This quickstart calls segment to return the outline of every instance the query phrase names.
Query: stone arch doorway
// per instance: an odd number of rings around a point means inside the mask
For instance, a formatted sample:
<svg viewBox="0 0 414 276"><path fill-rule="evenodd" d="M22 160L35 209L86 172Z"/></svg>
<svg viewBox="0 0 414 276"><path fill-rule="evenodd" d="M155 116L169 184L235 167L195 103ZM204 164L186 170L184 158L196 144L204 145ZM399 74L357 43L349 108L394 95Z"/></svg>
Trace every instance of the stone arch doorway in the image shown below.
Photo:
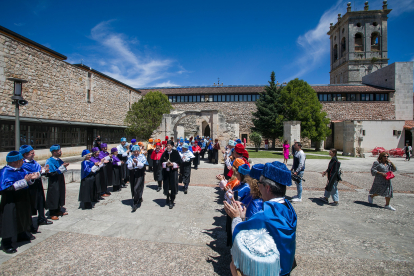
<svg viewBox="0 0 414 276"><path fill-rule="evenodd" d="M203 131L203 136L210 136L210 126L208 125L207 124Z"/></svg>
<svg viewBox="0 0 414 276"><path fill-rule="evenodd" d="M208 136L216 138L224 145L229 139L234 139L234 137L239 137L239 124L236 122L226 120L226 117L217 110L190 110L186 111L182 110L175 110L169 114L164 114L161 124L153 133L152 138L164 140L164 136L173 137L175 141L181 137L185 137L185 130L183 126L184 123L183 119L190 116L194 116L198 119L190 119L198 125L196 132L191 136Z"/></svg>

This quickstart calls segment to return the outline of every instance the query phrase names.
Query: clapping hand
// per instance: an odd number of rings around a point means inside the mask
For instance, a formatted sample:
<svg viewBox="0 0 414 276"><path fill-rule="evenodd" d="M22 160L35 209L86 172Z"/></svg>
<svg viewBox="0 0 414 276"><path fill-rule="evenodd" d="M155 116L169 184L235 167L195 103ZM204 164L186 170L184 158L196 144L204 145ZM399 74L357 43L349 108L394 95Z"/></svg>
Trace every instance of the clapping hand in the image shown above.
<svg viewBox="0 0 414 276"><path fill-rule="evenodd" d="M43 167L43 169L45 173L49 173L49 165L47 165Z"/></svg>
<svg viewBox="0 0 414 276"><path fill-rule="evenodd" d="M68 167L69 163L63 163L63 166Z"/></svg>

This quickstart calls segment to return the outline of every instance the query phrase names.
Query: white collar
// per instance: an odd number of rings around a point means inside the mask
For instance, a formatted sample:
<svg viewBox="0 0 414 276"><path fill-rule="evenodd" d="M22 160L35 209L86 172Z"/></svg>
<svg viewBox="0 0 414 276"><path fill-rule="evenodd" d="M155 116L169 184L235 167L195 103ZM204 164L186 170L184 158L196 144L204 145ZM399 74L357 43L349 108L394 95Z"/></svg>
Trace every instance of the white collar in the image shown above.
<svg viewBox="0 0 414 276"><path fill-rule="evenodd" d="M268 201L271 202L283 203L281 204L285 203L285 197L280 197L278 198L274 198L270 200Z"/></svg>
<svg viewBox="0 0 414 276"><path fill-rule="evenodd" d="M53 156L52 156L53 159L57 160L61 159Z"/></svg>
<svg viewBox="0 0 414 276"><path fill-rule="evenodd" d="M29 163L34 162L34 159L30 160L26 159L24 159L24 162Z"/></svg>
<svg viewBox="0 0 414 276"><path fill-rule="evenodd" d="M10 168L11 168L15 171L20 170L20 168L16 168L9 165L5 165Z"/></svg>

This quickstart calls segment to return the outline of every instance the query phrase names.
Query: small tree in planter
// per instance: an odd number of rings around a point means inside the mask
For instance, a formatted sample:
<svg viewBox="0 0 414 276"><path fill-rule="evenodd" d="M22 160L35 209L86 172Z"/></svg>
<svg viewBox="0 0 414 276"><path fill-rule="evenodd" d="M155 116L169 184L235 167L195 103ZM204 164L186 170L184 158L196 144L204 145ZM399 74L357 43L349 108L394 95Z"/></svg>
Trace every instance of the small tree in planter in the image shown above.
<svg viewBox="0 0 414 276"><path fill-rule="evenodd" d="M252 142L253 142L255 146L256 151L257 153L259 149L262 141L262 139L261 135L257 132L252 132L249 137Z"/></svg>

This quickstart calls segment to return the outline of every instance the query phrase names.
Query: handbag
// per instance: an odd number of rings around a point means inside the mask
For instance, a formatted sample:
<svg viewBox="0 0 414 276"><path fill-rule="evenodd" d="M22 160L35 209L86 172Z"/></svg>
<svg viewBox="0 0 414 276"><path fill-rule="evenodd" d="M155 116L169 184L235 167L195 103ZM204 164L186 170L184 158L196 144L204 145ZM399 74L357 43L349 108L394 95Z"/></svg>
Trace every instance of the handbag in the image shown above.
<svg viewBox="0 0 414 276"><path fill-rule="evenodd" d="M395 177L395 174L394 176L393 172L390 171L386 173L385 179L388 180L389 180Z"/></svg>

